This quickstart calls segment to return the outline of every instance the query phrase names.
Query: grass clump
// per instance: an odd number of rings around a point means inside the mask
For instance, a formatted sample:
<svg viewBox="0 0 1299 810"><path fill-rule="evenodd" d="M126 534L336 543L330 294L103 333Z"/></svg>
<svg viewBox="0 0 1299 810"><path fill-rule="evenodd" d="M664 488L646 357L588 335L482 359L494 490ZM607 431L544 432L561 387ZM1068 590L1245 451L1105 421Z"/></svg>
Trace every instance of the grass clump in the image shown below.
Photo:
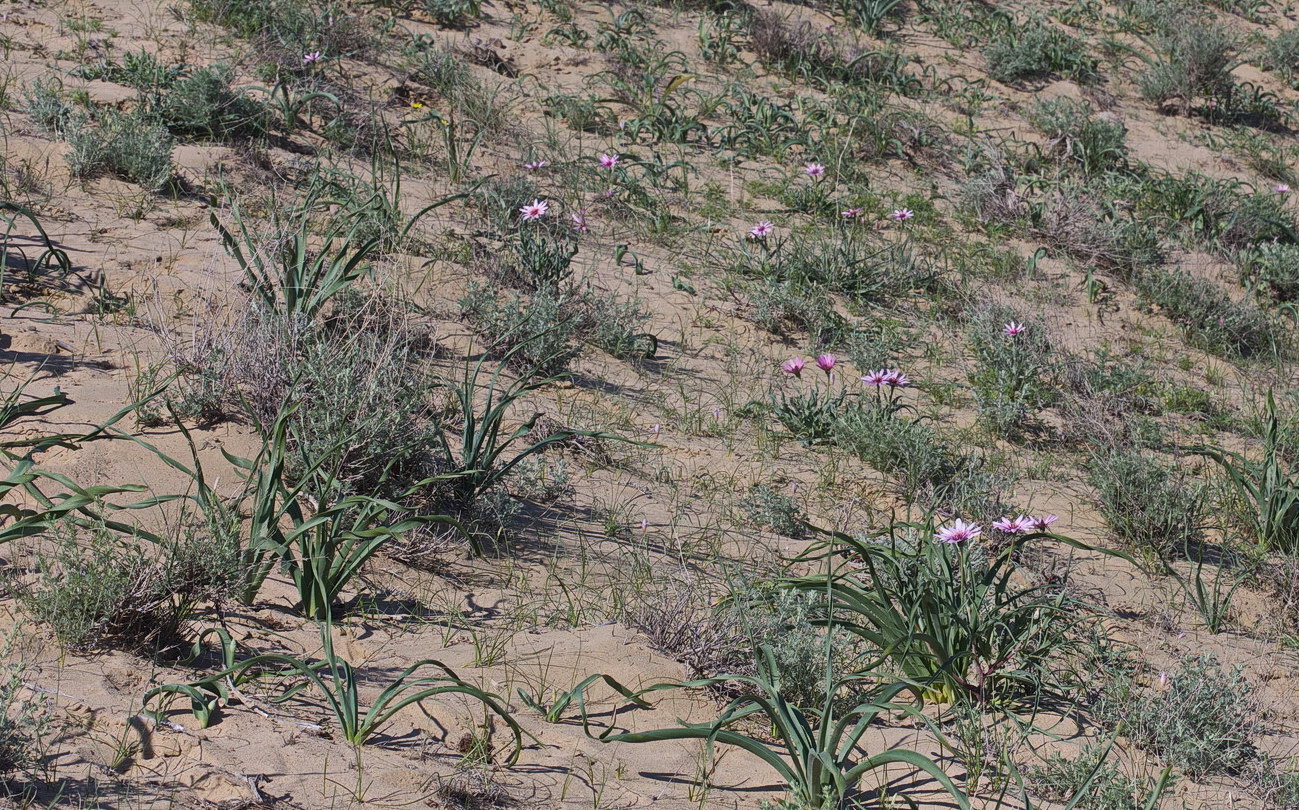
<svg viewBox="0 0 1299 810"><path fill-rule="evenodd" d="M1236 65L1235 54L1238 43L1232 31L1220 22L1186 14L1167 18L1154 34L1152 43L1157 55L1146 71L1138 79L1138 87L1143 97L1157 104L1175 103L1183 113L1189 112L1193 103L1200 99L1226 102L1231 99L1235 86L1230 73Z"/></svg>
<svg viewBox="0 0 1299 810"><path fill-rule="evenodd" d="M1257 718L1259 707L1253 695L1254 689L1245 679L1239 669L1225 670L1210 656L1184 658L1178 662L1177 669L1166 674L1166 685L1159 689L1141 688L1130 674L1121 674L1105 686L1096 707L1097 716L1104 722L1120 726L1129 740L1194 778L1213 775L1238 773L1258 756L1252 740L1264 729Z"/></svg>
<svg viewBox="0 0 1299 810"><path fill-rule="evenodd" d="M63 523L53 535L53 548L36 552L37 581L19 594L22 607L33 618L47 624L61 645L77 650L119 647L135 650L173 642L198 603L223 600L233 593L240 579L238 537L228 530L204 533L189 527L165 546L147 552L138 538L126 538L102 525L83 531L70 523Z"/></svg>
<svg viewBox="0 0 1299 810"><path fill-rule="evenodd" d="M1206 512L1206 487L1188 471L1163 463L1147 452L1139 449L1117 449L1095 454L1088 464L1089 481L1097 492L1100 510L1114 536L1129 548L1144 551L1161 561L1174 554L1186 556L1201 539Z"/></svg>
<svg viewBox="0 0 1299 810"><path fill-rule="evenodd" d="M805 516L801 507L788 495L770 486L758 485L751 489L749 493L738 505L739 510L745 521L754 525L788 537L798 538L803 536Z"/></svg>
<svg viewBox="0 0 1299 810"><path fill-rule="evenodd" d="M1239 251L1234 257L1242 282L1275 301L1285 303L1299 302L1299 245L1283 243L1264 242Z"/></svg>
<svg viewBox="0 0 1299 810"><path fill-rule="evenodd" d="M562 372L581 351L577 342L579 321L568 308L566 297L552 290L541 290L527 297L514 291L500 296L493 287L472 283L459 302L461 313L468 323L489 342L490 350L500 356L508 355L515 365L544 376Z"/></svg>
<svg viewBox="0 0 1299 810"><path fill-rule="evenodd" d="M1119 168L1126 163L1127 155L1125 126L1117 121L1095 117L1089 105L1063 97L1039 103L1029 116L1031 123L1043 132L1048 140L1044 150L1063 166L1079 170L1087 176Z"/></svg>
<svg viewBox="0 0 1299 810"><path fill-rule="evenodd" d="M1086 84L1099 78L1097 61L1089 55L1085 44L1063 31L1039 20L1035 20L1025 25L1008 24L1004 29L1002 35L984 50L989 74L999 82L1008 83L1057 75Z"/></svg>
<svg viewBox="0 0 1299 810"><path fill-rule="evenodd" d="M221 67L199 68L174 83L164 97L160 112L170 131L178 136L220 141L266 134L270 117L265 105L246 95L231 88L229 71Z"/></svg>
<svg viewBox="0 0 1299 810"><path fill-rule="evenodd" d="M1233 300L1222 287L1206 279L1197 278L1179 269L1151 268L1136 277L1137 290L1144 300L1182 328L1191 344L1204 350L1227 356L1244 358L1272 356L1284 352L1284 335L1273 318L1251 302Z"/></svg>
<svg viewBox="0 0 1299 810"><path fill-rule="evenodd" d="M1147 805L1150 794L1155 788L1154 781L1127 775L1115 765L1105 761L1109 747L1090 742L1077 758L1067 759L1058 753L1052 753L1042 765L1031 770L1029 776L1031 785L1043 798L1058 802L1068 801L1081 794L1083 798L1078 806L1096 810L1143 810Z"/></svg>
<svg viewBox="0 0 1299 810"><path fill-rule="evenodd" d="M107 173L138 184L152 191L160 190L171 181L174 173L172 158L173 140L167 128L143 113L106 109L97 111L94 117L77 112L68 118L66 136L69 148L66 158L73 175L80 178L88 178Z"/></svg>

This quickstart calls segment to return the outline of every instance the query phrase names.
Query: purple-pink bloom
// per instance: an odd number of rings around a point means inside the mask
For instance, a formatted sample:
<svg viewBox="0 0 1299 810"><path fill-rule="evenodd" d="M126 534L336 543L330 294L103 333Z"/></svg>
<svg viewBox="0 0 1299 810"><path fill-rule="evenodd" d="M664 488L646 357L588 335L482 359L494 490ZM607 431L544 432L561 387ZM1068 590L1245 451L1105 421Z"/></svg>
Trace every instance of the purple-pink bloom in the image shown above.
<svg viewBox="0 0 1299 810"><path fill-rule="evenodd" d="M888 371L884 369L870 371L860 379L865 383L877 387L881 387L887 384L888 376Z"/></svg>
<svg viewBox="0 0 1299 810"><path fill-rule="evenodd" d="M1032 529L1039 532L1046 532L1051 525L1058 520L1058 516L1053 514L1049 514L1043 517L1035 517L1031 519L1031 525Z"/></svg>
<svg viewBox="0 0 1299 810"><path fill-rule="evenodd" d="M587 213L585 209L579 209L577 213L571 214L572 225L572 229L579 233L588 233L589 227L586 218Z"/></svg>
<svg viewBox="0 0 1299 810"><path fill-rule="evenodd" d="M850 208L841 212L841 216L845 219L853 219L859 217L863 214L863 208Z"/></svg>
<svg viewBox="0 0 1299 810"><path fill-rule="evenodd" d="M523 168L529 171L533 171L541 169L549 165L547 160L535 160L523 164Z"/></svg>
<svg viewBox="0 0 1299 810"><path fill-rule="evenodd" d="M992 524L993 528L1004 533L1013 535L1027 532L1032 526L1032 519L1022 514L1013 518L1009 517L1003 517Z"/></svg>
<svg viewBox="0 0 1299 810"><path fill-rule="evenodd" d="M914 217L915 213L911 210L907 208L903 208L892 211L891 218L895 221L903 221L908 220Z"/></svg>
<svg viewBox="0 0 1299 810"><path fill-rule="evenodd" d="M616 168L620 160L620 155L616 153L608 154L603 152L599 157L599 163L602 168L610 170Z"/></svg>
<svg viewBox="0 0 1299 810"><path fill-rule="evenodd" d="M757 239L763 239L770 235L774 230L775 226L771 222L763 220L759 222L748 231L750 238Z"/></svg>
<svg viewBox="0 0 1299 810"><path fill-rule="evenodd" d="M891 369L886 372L884 382L891 387L906 387L910 385L909 377L899 369Z"/></svg>
<svg viewBox="0 0 1299 810"><path fill-rule="evenodd" d="M967 523L957 518L951 526L938 530L935 535L937 541L953 544L975 539L981 534L982 530L977 524Z"/></svg>
<svg viewBox="0 0 1299 810"><path fill-rule="evenodd" d="M815 358L816 365L824 372L828 374L832 371L836 363L836 359L834 355L829 353L822 353Z"/></svg>
<svg viewBox="0 0 1299 810"><path fill-rule="evenodd" d="M539 219L547 213L549 207L548 202L534 199L533 203L523 206L519 210L522 219L526 221L531 221Z"/></svg>
<svg viewBox="0 0 1299 810"><path fill-rule="evenodd" d="M781 366L782 370L797 377L801 377L801 373L805 366L805 362L802 358L794 357L782 363Z"/></svg>
<svg viewBox="0 0 1299 810"><path fill-rule="evenodd" d="M311 64L321 59L323 55L319 50L314 52L303 54L303 64Z"/></svg>
<svg viewBox="0 0 1299 810"><path fill-rule="evenodd" d="M1279 183L1274 187L1274 191L1279 194L1284 194L1289 193L1291 189L1289 185L1284 183Z"/></svg>
<svg viewBox="0 0 1299 810"><path fill-rule="evenodd" d="M824 176L826 169L824 165L816 162L812 162L805 165L804 170L807 175L814 179L818 179Z"/></svg>
<svg viewBox="0 0 1299 810"><path fill-rule="evenodd" d="M1003 328L1004 334L1009 337L1015 337L1024 332L1028 327L1024 324L1012 321L1005 324Z"/></svg>

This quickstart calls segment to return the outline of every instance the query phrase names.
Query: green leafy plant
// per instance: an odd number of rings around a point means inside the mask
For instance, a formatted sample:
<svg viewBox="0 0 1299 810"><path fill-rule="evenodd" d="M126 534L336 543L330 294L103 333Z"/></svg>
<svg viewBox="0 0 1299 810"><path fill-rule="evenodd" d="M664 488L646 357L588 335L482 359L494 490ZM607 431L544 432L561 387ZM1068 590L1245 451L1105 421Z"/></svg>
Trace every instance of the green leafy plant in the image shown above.
<svg viewBox="0 0 1299 810"><path fill-rule="evenodd" d="M826 572L783 579L782 586L830 596L825 621L856 634L885 653L934 700L1004 707L1065 692L1068 687L1056 674L1077 619L1079 606L1059 585L1026 583L1017 573L1016 552L1027 543L1047 537L1080 548L1089 547L1066 537L1035 532L1005 535L995 546L972 542L935 542L933 523L893 523L882 537L860 537L820 530L824 538L802 556L802 560L823 562Z"/></svg>
<svg viewBox="0 0 1299 810"><path fill-rule="evenodd" d="M506 383L503 377L504 366L493 371L485 384L482 380L486 358L481 358L471 364L466 362L462 380L445 382L450 395L457 431L442 434L442 446L446 467L450 472L450 501L463 511L471 510L477 501L498 485L519 465L536 454L577 437L625 440L611 433L561 429L549 431L537 438L533 433L543 414L535 412L511 430L506 427L515 409L526 395L562 379L563 375L540 376L535 368ZM474 553L483 553L482 545L471 535ZM506 364L521 346L510 350L503 359Z"/></svg>
<svg viewBox="0 0 1299 810"><path fill-rule="evenodd" d="M324 184L315 184L305 193L305 202L285 216L272 206L272 231L287 237L284 244L269 250L249 225L236 203L232 215L235 231L227 228L214 212L209 216L226 250L240 266L259 301L287 321L298 319L310 321L334 297L370 272L370 261L385 237L381 233L361 238L360 231L368 226L365 206L352 207L341 215L333 217L321 228L315 214L328 211L334 201L326 197ZM420 218L438 207L463 198L465 193L441 198L412 215L394 238L400 243ZM320 233L319 242L313 241L313 233Z"/></svg>
<svg viewBox="0 0 1299 810"><path fill-rule="evenodd" d="M616 692L642 708L650 708L647 704L615 679L605 674L594 674L584 679L568 691L561 691L548 701L549 706L543 704L545 696L541 695L535 696L521 688L516 690L518 697L529 708L537 712L549 723L560 723L564 713L575 700L579 710L584 717L586 713L585 706L586 693L590 686L601 680Z"/></svg>
<svg viewBox="0 0 1299 810"><path fill-rule="evenodd" d="M917 689L902 682L880 687L873 676L827 677L826 702L819 709L805 710L788 701L776 676L770 650L761 650L757 676L726 675L679 683L654 685L639 693L640 697L653 691L718 687L740 688L745 694L729 702L716 721L640 732L612 733L610 728L598 736L606 742L658 742L676 740L696 740L736 747L757 757L784 781L789 793L785 806L807 810L852 806L860 782L873 772L897 766L912 768L932 778L962 810L968 810L969 802L937 763L913 750L898 748L862 756L857 753L868 728L883 714L899 712L925 722L914 704L894 700ZM773 743L740 730L757 719L768 726ZM842 690L856 696L846 708L838 708L836 697Z"/></svg>
<svg viewBox="0 0 1299 810"><path fill-rule="evenodd" d="M1121 731L1134 744L1153 753L1170 765L1180 768L1190 777L1237 772L1257 757L1252 739L1264 729L1257 717L1258 707L1253 688L1238 669L1224 670L1211 656L1182 658L1175 670L1163 673L1161 689L1142 688L1131 674L1120 673L1104 686L1095 710L1098 718Z"/></svg>
<svg viewBox="0 0 1299 810"><path fill-rule="evenodd" d="M513 764L521 753L524 732L498 697L465 682L449 667L434 659L423 659L403 669L367 707L361 704L358 688L360 673L334 653L331 622L321 624L321 660L312 662L277 653L264 653L236 662L234 642L223 629L210 629L195 642L193 658L202 654L202 644L208 635L216 635L222 644L223 669L197 681L181 684L164 684L149 690L143 697L144 712L161 722L166 712L166 705L150 708L153 701L175 695L190 698L191 709L204 728L211 723L220 707L238 697L238 685L254 677L285 681L289 684L270 701L281 704L309 691L322 699L337 723L340 735L356 748L366 744L399 710L441 695L456 694L470 697L507 724L514 738L514 749L506 764ZM422 674L431 669L437 674Z"/></svg>
<svg viewBox="0 0 1299 810"><path fill-rule="evenodd" d="M1112 450L1096 454L1089 463L1089 479L1098 492L1101 513L1113 534L1128 547L1146 552L1159 561L1173 555L1189 555L1202 537L1206 512L1206 495L1204 485L1189 472L1163 463L1146 451L1129 448Z"/></svg>
<svg viewBox="0 0 1299 810"><path fill-rule="evenodd" d="M1261 458L1252 459L1241 453L1220 448L1200 445L1190 448L1193 452L1213 460L1222 470L1231 486L1247 505L1252 533L1261 550L1291 554L1299 549L1299 476L1294 472L1282 453L1283 438L1273 395L1270 390L1267 396Z"/></svg>
<svg viewBox="0 0 1299 810"><path fill-rule="evenodd" d="M172 160L173 139L167 129L142 111L122 112L111 109L97 110L93 117L84 113L73 113L68 120L65 135L69 147L66 158L73 175L79 178L90 178L107 173L138 184L151 191L158 191L171 182L174 172Z"/></svg>

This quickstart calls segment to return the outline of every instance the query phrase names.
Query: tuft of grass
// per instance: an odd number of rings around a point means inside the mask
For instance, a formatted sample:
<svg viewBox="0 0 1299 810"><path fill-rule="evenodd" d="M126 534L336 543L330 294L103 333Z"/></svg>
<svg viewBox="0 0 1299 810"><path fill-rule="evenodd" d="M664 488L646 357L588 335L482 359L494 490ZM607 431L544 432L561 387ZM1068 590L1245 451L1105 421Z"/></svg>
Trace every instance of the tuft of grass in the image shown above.
<svg viewBox="0 0 1299 810"><path fill-rule="evenodd" d="M1149 268L1136 276L1136 289L1144 300L1182 328L1192 345L1221 355L1244 358L1275 356L1287 352L1285 333L1271 316L1251 302L1233 300L1224 289L1208 280L1195 277L1179 269Z"/></svg>
<svg viewBox="0 0 1299 810"><path fill-rule="evenodd" d="M1224 103L1231 100L1235 86L1230 73L1236 65L1237 40L1231 30L1221 22L1187 13L1168 20L1153 35L1152 44L1157 56L1145 72L1138 77L1138 87L1143 97L1157 104L1175 102L1183 113L1189 112L1194 101L1202 99Z"/></svg>
<svg viewBox="0 0 1299 810"><path fill-rule="evenodd" d="M1084 747L1077 757L1068 760L1057 752L1048 756L1043 765L1033 768L1029 773L1030 784L1041 796L1052 801L1062 802L1082 796L1077 806L1095 810L1143 810L1148 806L1150 797L1156 787L1155 781L1128 775L1106 759L1110 747L1093 742Z"/></svg>
<svg viewBox="0 0 1299 810"><path fill-rule="evenodd" d="M1120 121L1100 118L1094 115L1089 105L1064 97L1039 103L1029 114L1029 121L1044 133L1048 140L1044 151L1053 156L1060 165L1080 170L1084 175L1092 175L1120 168L1126 164L1127 152L1125 139L1126 129Z"/></svg>
<svg viewBox="0 0 1299 810"><path fill-rule="evenodd" d="M498 356L509 356L518 367L546 375L562 372L581 351L577 340L579 323L576 315L569 310L567 296L545 288L529 296L514 292L499 294L495 287L473 282L459 301L460 313L472 327L487 340L491 351Z"/></svg>
<svg viewBox="0 0 1299 810"><path fill-rule="evenodd" d="M101 525L83 531L66 521L55 532L53 549L36 552L37 581L19 596L22 606L31 617L47 624L61 645L78 650L117 647L136 649L172 643L197 604L231 597L240 578L237 538L229 532L205 533L189 526L166 547L147 552L141 542Z"/></svg>
<svg viewBox="0 0 1299 810"><path fill-rule="evenodd" d="M265 105L246 95L231 88L229 69L218 66L198 69L174 82L163 98L160 113L169 130L178 136L220 141L266 134L269 123L269 114Z"/></svg>
<svg viewBox="0 0 1299 810"><path fill-rule="evenodd" d="M81 179L108 173L155 191L160 190L172 180L174 172L172 161L172 138L166 127L141 112L122 112L106 109L97 111L95 117L82 113L74 113L67 120L65 136L70 148L66 158L73 175Z"/></svg>
<svg viewBox="0 0 1299 810"><path fill-rule="evenodd" d="M1165 464L1146 451L1130 448L1109 450L1095 454L1088 463L1088 478L1098 495L1100 510L1114 536L1127 547L1152 554L1158 560L1167 559L1170 555L1189 556L1201 538L1207 509L1205 485L1187 470Z"/></svg>

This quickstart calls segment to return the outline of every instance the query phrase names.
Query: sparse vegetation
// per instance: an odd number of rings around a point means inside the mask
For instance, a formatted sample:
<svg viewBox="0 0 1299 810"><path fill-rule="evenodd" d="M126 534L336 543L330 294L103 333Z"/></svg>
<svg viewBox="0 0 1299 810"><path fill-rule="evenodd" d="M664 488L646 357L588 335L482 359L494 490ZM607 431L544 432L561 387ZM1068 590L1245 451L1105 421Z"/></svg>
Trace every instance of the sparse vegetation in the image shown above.
<svg viewBox="0 0 1299 810"><path fill-rule="evenodd" d="M1298 40L1289 8L1260 0L1022 0L687 1L588 5L567 0L185 0L165 7L101 0L95 3L9 3L0 12L0 143L0 636L0 794L17 807L252 805L511 808L535 805L818 810L1059 806L1081 810L1294 810L1294 699L1285 673L1299 626L1299 398L1294 389L1299 302Z"/></svg>

